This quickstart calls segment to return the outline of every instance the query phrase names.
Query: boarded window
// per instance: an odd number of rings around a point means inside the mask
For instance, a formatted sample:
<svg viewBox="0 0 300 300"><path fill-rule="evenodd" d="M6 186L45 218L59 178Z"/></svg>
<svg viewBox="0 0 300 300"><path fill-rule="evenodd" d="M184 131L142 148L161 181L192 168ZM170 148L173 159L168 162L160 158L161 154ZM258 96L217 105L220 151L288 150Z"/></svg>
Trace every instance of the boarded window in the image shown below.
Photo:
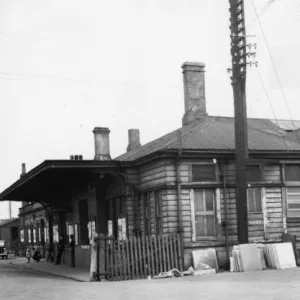
<svg viewBox="0 0 300 300"><path fill-rule="evenodd" d="M79 210L80 228L80 239L81 245L87 245L91 244L89 243L88 224L89 223L88 216L88 202L87 200L83 200L79 202Z"/></svg>
<svg viewBox="0 0 300 300"><path fill-rule="evenodd" d="M254 165L252 166L246 166L246 180L249 181L260 181L262 180L261 171L260 167L258 165Z"/></svg>
<svg viewBox="0 0 300 300"><path fill-rule="evenodd" d="M291 188L287 188L287 211L288 217L300 217L300 188L298 187L289 187Z"/></svg>
<svg viewBox="0 0 300 300"><path fill-rule="evenodd" d="M156 219L155 228L156 234L161 234L161 201L161 192L159 191L155 191L155 213Z"/></svg>
<svg viewBox="0 0 300 300"><path fill-rule="evenodd" d="M196 237L211 237L215 236L216 232L215 223L215 191L212 189L196 189L195 192L195 221Z"/></svg>
<svg viewBox="0 0 300 300"><path fill-rule="evenodd" d="M262 208L261 197L260 188L248 188L247 191L248 213L260 213L262 212Z"/></svg>
<svg viewBox="0 0 300 300"><path fill-rule="evenodd" d="M213 164L194 164L196 165L192 165L192 181L195 182L212 182L216 181L216 174L215 165Z"/></svg>
<svg viewBox="0 0 300 300"><path fill-rule="evenodd" d="M144 211L144 231L145 235L149 235L150 231L150 205L149 193L145 193L144 195L143 193Z"/></svg>
<svg viewBox="0 0 300 300"><path fill-rule="evenodd" d="M292 165L289 164L285 165L285 180L288 181L300 181L300 167L299 165L291 164Z"/></svg>

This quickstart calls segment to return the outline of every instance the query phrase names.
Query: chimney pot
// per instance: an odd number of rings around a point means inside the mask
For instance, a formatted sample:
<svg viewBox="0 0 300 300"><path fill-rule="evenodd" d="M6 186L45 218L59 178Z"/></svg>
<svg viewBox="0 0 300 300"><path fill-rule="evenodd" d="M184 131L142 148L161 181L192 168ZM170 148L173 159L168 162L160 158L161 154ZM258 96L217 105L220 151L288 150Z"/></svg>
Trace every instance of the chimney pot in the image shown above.
<svg viewBox="0 0 300 300"><path fill-rule="evenodd" d="M24 163L22 163L22 171L20 177L21 178L26 175L26 164Z"/></svg>
<svg viewBox="0 0 300 300"><path fill-rule="evenodd" d="M97 160L111 160L110 151L109 135L110 131L108 128L104 127L95 127L93 131L94 135L95 149L95 155L94 159Z"/></svg>
<svg viewBox="0 0 300 300"><path fill-rule="evenodd" d="M127 152L128 152L139 147L141 147L139 131L139 129L129 129L128 132L128 137L129 143L127 148Z"/></svg>
<svg viewBox="0 0 300 300"><path fill-rule="evenodd" d="M204 72L205 64L198 62L186 62L182 65L183 73L184 89L185 111L182 121L183 126L197 119L201 118L205 118L207 115L206 109L205 90L205 79Z"/></svg>

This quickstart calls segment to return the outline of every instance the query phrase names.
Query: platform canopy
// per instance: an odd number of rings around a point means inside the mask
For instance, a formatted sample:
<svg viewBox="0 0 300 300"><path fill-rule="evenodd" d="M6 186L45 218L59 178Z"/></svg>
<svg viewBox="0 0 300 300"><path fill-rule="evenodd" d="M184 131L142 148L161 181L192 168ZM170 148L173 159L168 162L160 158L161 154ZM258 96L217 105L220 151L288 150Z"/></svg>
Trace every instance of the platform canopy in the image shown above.
<svg viewBox="0 0 300 300"><path fill-rule="evenodd" d="M51 206L62 206L68 202L72 195L72 192L79 186L85 183L91 183L98 176L109 174L117 174L122 171L122 167L119 162L114 161L78 160L45 160L45 161L27 173L0 194L0 201L12 201L35 202L41 202Z"/></svg>

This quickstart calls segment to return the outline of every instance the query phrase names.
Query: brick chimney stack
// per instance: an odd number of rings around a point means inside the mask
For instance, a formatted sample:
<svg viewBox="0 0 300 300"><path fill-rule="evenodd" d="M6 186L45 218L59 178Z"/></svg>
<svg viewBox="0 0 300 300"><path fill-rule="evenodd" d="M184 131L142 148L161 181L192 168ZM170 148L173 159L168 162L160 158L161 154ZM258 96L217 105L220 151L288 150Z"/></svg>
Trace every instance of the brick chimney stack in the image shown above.
<svg viewBox="0 0 300 300"><path fill-rule="evenodd" d="M95 127L93 131L94 135L95 151L95 155L94 159L97 160L111 160L110 151L109 135L110 131L108 128L102 127Z"/></svg>
<svg viewBox="0 0 300 300"><path fill-rule="evenodd" d="M139 131L139 129L129 129L128 132L128 137L129 143L127 148L127 152L128 152L139 147L141 147Z"/></svg>
<svg viewBox="0 0 300 300"><path fill-rule="evenodd" d="M197 119L204 118L207 116L206 108L205 91L205 77L204 72L205 64L197 62L186 62L182 65L183 73L184 89L185 111L182 121L183 126Z"/></svg>

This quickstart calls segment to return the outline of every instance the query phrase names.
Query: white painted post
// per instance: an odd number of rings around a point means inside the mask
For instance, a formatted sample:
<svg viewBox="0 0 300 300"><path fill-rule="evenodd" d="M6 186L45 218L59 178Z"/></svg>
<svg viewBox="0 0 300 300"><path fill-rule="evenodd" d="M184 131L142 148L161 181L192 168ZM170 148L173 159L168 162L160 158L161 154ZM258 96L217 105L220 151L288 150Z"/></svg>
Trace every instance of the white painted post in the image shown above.
<svg viewBox="0 0 300 300"><path fill-rule="evenodd" d="M195 215L195 211L194 194L194 190L192 189L190 189L190 198L191 214L192 230L192 242L196 242L196 236Z"/></svg>
<svg viewBox="0 0 300 300"><path fill-rule="evenodd" d="M97 265L97 244L98 234L95 232L92 238L91 251L91 256L90 273L90 280L92 281L96 281Z"/></svg>

